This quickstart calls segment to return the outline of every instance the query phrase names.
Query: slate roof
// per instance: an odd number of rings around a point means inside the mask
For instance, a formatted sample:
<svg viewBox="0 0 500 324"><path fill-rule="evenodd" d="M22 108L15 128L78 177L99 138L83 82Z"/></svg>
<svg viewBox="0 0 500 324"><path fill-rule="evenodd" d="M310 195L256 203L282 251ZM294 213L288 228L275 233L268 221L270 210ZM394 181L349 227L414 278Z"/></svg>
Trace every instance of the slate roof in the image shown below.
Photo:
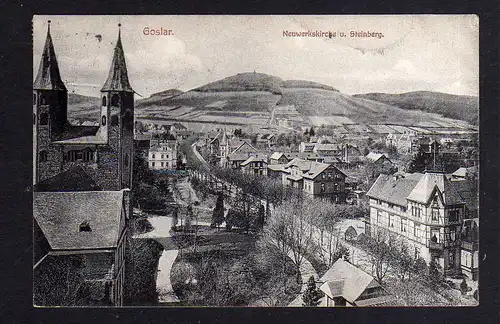
<svg viewBox="0 0 500 324"><path fill-rule="evenodd" d="M36 191L45 191L49 192L54 191L97 191L102 189L99 186L84 170L81 166L78 166L58 174L55 176L44 180L40 182L36 185Z"/></svg>
<svg viewBox="0 0 500 324"><path fill-rule="evenodd" d="M438 189L443 199L444 204L447 205L461 204L465 202L464 201L455 188L447 178L444 173L426 172L411 192L407 197L408 200L410 200L425 204L427 204L433 195L436 187Z"/></svg>
<svg viewBox="0 0 500 324"><path fill-rule="evenodd" d="M61 78L56 56L50 32L50 22L49 22L46 39L39 67L38 72L33 85L33 89L38 90L52 90L67 91L67 90Z"/></svg>
<svg viewBox="0 0 500 324"><path fill-rule="evenodd" d="M248 153L233 153L228 155L228 159L231 161L245 161L251 155Z"/></svg>
<svg viewBox="0 0 500 324"><path fill-rule="evenodd" d="M406 206L407 204L406 198L413 190L423 175L419 173L416 173L396 179L394 176L382 174L381 173L366 195L369 197L386 201L401 206Z"/></svg>
<svg viewBox="0 0 500 324"><path fill-rule="evenodd" d="M76 250L110 248L116 248L119 236L123 197L123 191L85 191L83 192L35 192L33 198L34 216L53 250ZM79 231L79 225L85 222L89 223L91 231Z"/></svg>
<svg viewBox="0 0 500 324"><path fill-rule="evenodd" d="M129 82L126 64L124 52L122 47L120 31L119 30L118 39L114 51L114 53L110 69L108 75L107 79L102 88L101 91L117 91L134 92Z"/></svg>
<svg viewBox="0 0 500 324"><path fill-rule="evenodd" d="M287 172L286 169L293 167L297 167L304 173L303 177L309 179L313 179L315 178L324 171L332 165L324 163L310 161L298 158L294 158L293 160L284 165L285 172ZM343 174L344 173L337 169L337 171Z"/></svg>
<svg viewBox="0 0 500 324"><path fill-rule="evenodd" d="M465 202L466 206L469 210L477 210L479 202L477 182L472 180L459 180L457 181L451 181L450 184L456 191L460 196L463 202Z"/></svg>
<svg viewBox="0 0 500 324"><path fill-rule="evenodd" d="M252 156L248 157L245 161L241 163L241 166L244 166L252 162L262 162L266 164L268 163L267 161L267 157L268 156L259 154L256 156Z"/></svg>
<svg viewBox="0 0 500 324"><path fill-rule="evenodd" d="M341 296L349 302L354 303L367 288L379 287L380 285L372 276L346 261L341 258L340 257L332 266L319 280L324 282L324 284L320 286L320 289L331 298Z"/></svg>

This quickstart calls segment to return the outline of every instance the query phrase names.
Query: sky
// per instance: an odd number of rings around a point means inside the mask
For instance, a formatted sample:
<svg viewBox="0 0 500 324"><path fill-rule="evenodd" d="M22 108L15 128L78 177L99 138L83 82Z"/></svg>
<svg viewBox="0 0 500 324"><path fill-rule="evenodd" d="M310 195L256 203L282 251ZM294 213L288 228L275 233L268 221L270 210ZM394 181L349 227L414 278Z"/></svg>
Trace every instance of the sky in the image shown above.
<svg viewBox="0 0 500 324"><path fill-rule="evenodd" d="M169 89L189 90L237 73L254 71L277 76L283 79L300 79L327 84L347 94L375 92L398 93L423 90L475 96L479 95L479 23L476 15L464 15L308 16L107 16L37 16L33 20L33 80L38 69L47 31L47 20L51 20L51 33L62 77L69 91L85 95L97 96L106 79L118 33L118 23L122 23L121 30L122 40L131 85L140 96L147 97L153 93ZM292 32L319 31L336 32L336 37L284 37L284 31ZM384 37L350 37L350 31L382 33ZM171 30L172 35L145 35L145 28ZM342 31L346 37L340 37Z"/></svg>

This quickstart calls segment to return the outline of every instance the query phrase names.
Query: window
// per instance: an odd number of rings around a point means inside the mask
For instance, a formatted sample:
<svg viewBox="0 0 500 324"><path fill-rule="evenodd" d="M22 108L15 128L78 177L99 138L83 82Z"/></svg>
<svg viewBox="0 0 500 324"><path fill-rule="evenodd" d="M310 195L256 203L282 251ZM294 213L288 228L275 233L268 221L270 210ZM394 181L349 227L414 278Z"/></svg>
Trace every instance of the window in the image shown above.
<svg viewBox="0 0 500 324"><path fill-rule="evenodd" d="M118 94L113 94L111 98L111 106L115 107L119 106L119 98Z"/></svg>
<svg viewBox="0 0 500 324"><path fill-rule="evenodd" d="M104 126L106 125L106 116L103 115L102 118L101 122L103 127Z"/></svg>
<svg viewBox="0 0 500 324"><path fill-rule="evenodd" d="M33 124L36 125L36 115L37 114L33 113Z"/></svg>
<svg viewBox="0 0 500 324"><path fill-rule="evenodd" d="M416 238L418 238L420 233L419 234L420 230L420 225L415 223L414 223L414 233L413 233Z"/></svg>
<svg viewBox="0 0 500 324"><path fill-rule="evenodd" d="M36 94L33 94L33 105L36 105Z"/></svg>
<svg viewBox="0 0 500 324"><path fill-rule="evenodd" d="M376 221L378 225L380 222L380 212L381 211L377 210L376 215Z"/></svg>
<svg viewBox="0 0 500 324"><path fill-rule="evenodd" d="M437 221L439 217L439 210L434 208L431 211L431 220L433 221Z"/></svg>
<svg viewBox="0 0 500 324"><path fill-rule="evenodd" d="M127 154L125 154L125 158L124 162L125 166L128 166L129 164L129 155Z"/></svg>
<svg viewBox="0 0 500 324"><path fill-rule="evenodd" d="M48 114L46 113L42 113L40 116L40 125L48 125Z"/></svg>
<svg viewBox="0 0 500 324"><path fill-rule="evenodd" d="M161 167L164 167L164 162L161 162Z"/></svg>
<svg viewBox="0 0 500 324"><path fill-rule="evenodd" d="M107 104L107 100L106 96L103 96L102 101L102 106L106 106Z"/></svg>
<svg viewBox="0 0 500 324"><path fill-rule="evenodd" d="M40 97L41 105L46 105L47 102L46 99L45 95L41 95Z"/></svg>
<svg viewBox="0 0 500 324"><path fill-rule="evenodd" d="M389 215L389 217L388 226L392 228L394 227L394 215Z"/></svg>
<svg viewBox="0 0 500 324"><path fill-rule="evenodd" d="M325 184L323 183L321 183L321 193L324 193L325 191Z"/></svg>
<svg viewBox="0 0 500 324"><path fill-rule="evenodd" d="M449 218L449 222L457 222L459 217L459 211L457 210L451 210L448 212Z"/></svg>
<svg viewBox="0 0 500 324"><path fill-rule="evenodd" d="M332 177L332 172L328 172L328 178L331 179Z"/></svg>
<svg viewBox="0 0 500 324"><path fill-rule="evenodd" d="M155 166L155 162L152 162L151 166L154 167Z"/></svg>
<svg viewBox="0 0 500 324"><path fill-rule="evenodd" d="M169 155L167 154L166 158L169 159Z"/></svg>
<svg viewBox="0 0 500 324"><path fill-rule="evenodd" d="M163 153L162 155L161 153L161 159L165 158L164 157Z"/></svg>
<svg viewBox="0 0 500 324"><path fill-rule="evenodd" d="M450 230L449 234L449 237L451 242L455 242L456 238L456 229L453 225L453 227L450 227L449 232Z"/></svg>
<svg viewBox="0 0 500 324"><path fill-rule="evenodd" d="M419 247L415 247L414 255L415 259L418 259L420 256L420 249Z"/></svg>
<svg viewBox="0 0 500 324"><path fill-rule="evenodd" d="M339 190L339 186L336 182L334 185L334 191L338 191Z"/></svg>
<svg viewBox="0 0 500 324"><path fill-rule="evenodd" d="M82 161L86 162L95 160L94 151L90 149L86 149L84 150L73 150L69 151L63 155L63 161L68 162Z"/></svg>
<svg viewBox="0 0 500 324"><path fill-rule="evenodd" d="M92 230L88 221L86 221L82 222L79 226L79 232L91 232Z"/></svg>
<svg viewBox="0 0 500 324"><path fill-rule="evenodd" d="M435 243L439 243L440 242L439 235L439 229L432 229L431 232L431 241Z"/></svg>
<svg viewBox="0 0 500 324"><path fill-rule="evenodd" d="M401 231L403 232L407 232L407 221L405 219L401 219Z"/></svg>
<svg viewBox="0 0 500 324"><path fill-rule="evenodd" d="M155 159L155 154L152 154L152 159Z"/></svg>
<svg viewBox="0 0 500 324"><path fill-rule="evenodd" d="M111 126L118 126L118 116L116 115L112 115L111 118Z"/></svg>
<svg viewBox="0 0 500 324"><path fill-rule="evenodd" d="M46 162L47 160L47 155L48 157L47 151L43 151L45 150L41 151L40 150L39 157L39 161L42 162Z"/></svg>

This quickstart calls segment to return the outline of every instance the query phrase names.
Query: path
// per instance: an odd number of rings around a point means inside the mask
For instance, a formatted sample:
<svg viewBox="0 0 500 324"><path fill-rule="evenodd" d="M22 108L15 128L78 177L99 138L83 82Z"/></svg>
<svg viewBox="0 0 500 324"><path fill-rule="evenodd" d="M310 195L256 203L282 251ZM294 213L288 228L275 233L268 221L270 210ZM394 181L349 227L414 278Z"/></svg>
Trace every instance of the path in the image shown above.
<svg viewBox="0 0 500 324"><path fill-rule="evenodd" d="M305 291L307 287L307 282L312 275L317 283L319 280L319 276L312 265L308 260L304 258L300 267L300 271L302 282L301 290L299 294L287 307L303 307L303 303L302 296ZM326 299L322 298L320 306L326 306ZM289 252L288 255L293 260L294 257L292 252Z"/></svg>
<svg viewBox="0 0 500 324"><path fill-rule="evenodd" d="M158 294L158 299L159 303L168 304L181 302L175 294L170 279L172 266L176 259L178 254L178 249L172 240L170 231L172 226L172 218L167 216L151 216L147 218L153 227L153 230L149 232L141 234L137 234L132 237L135 239L153 239L160 243L164 248L161 256L158 262L158 273L156 283L156 287Z"/></svg>

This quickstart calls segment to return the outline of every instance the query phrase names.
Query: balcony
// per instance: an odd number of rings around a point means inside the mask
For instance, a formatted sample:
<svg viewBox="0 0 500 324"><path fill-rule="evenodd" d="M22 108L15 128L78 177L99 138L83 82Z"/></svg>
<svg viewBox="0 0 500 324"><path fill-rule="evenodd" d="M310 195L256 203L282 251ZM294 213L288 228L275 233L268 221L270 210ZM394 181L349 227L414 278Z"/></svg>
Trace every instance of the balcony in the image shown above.
<svg viewBox="0 0 500 324"><path fill-rule="evenodd" d="M438 250L443 250L443 244L441 243L429 241L428 243L429 245L429 249Z"/></svg>
<svg viewBox="0 0 500 324"><path fill-rule="evenodd" d="M478 249L478 242L466 241L462 241L461 244L462 249L468 250L471 251L477 251Z"/></svg>

